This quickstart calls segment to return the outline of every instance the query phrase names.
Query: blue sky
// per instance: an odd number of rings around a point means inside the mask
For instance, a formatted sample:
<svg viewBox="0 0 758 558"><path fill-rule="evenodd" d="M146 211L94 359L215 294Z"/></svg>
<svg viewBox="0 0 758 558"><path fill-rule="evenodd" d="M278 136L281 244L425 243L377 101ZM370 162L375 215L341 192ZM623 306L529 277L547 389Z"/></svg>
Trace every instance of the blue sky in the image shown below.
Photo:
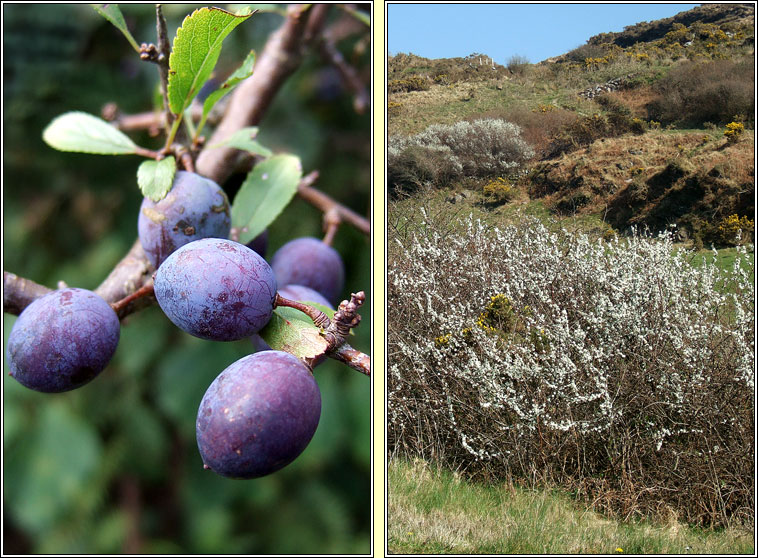
<svg viewBox="0 0 758 558"><path fill-rule="evenodd" d="M583 44L592 36L603 32L620 31L625 27L640 22L665 18L690 9L700 4L650 3L622 4L574 3L499 3L495 4L387 4L388 51L392 54L411 53L428 58L464 57L475 52L491 56L497 64L506 64L513 55L523 56L533 63L565 53Z"/></svg>

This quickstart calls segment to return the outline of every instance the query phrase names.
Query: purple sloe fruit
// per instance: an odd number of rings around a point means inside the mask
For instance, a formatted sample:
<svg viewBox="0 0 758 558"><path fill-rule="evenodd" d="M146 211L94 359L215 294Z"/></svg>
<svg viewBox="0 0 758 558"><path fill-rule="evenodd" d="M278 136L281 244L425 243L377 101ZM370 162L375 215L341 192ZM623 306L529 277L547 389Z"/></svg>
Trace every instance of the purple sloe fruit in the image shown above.
<svg viewBox="0 0 758 558"><path fill-rule="evenodd" d="M228 238L230 232L231 222L228 198L222 189L213 181L192 172L177 171L171 190L163 199L156 203L148 198L144 198L139 212L138 227L139 238L149 261L157 269L167 257L178 248L193 241L204 238Z"/></svg>
<svg viewBox="0 0 758 558"><path fill-rule="evenodd" d="M245 245L250 248L260 255L262 257L265 259L268 245L268 230L265 230L257 236L252 240Z"/></svg>
<svg viewBox="0 0 758 558"><path fill-rule="evenodd" d="M8 340L7 355L11 376L28 388L42 392L63 392L77 388L89 382L107 366L116 351L120 335L120 322L115 312L103 298L91 291L78 288L66 288L49 293L36 300L24 309L14 324Z"/></svg>
<svg viewBox="0 0 758 558"><path fill-rule="evenodd" d="M198 447L205 467L225 477L245 479L255 478L270 474L286 466L301 454L312 438L318 425L321 409L321 398L318 386L310 370L295 356L281 351L266 351L246 356L226 368L210 385L199 406L196 428Z"/></svg>
<svg viewBox="0 0 758 558"><path fill-rule="evenodd" d="M301 237L284 244L273 256L271 266L280 285L298 284L311 288L322 294L327 300L334 303L340 294L344 286L344 277L345 273L342 259L336 250L316 238L308 237Z"/></svg>
<svg viewBox="0 0 758 558"><path fill-rule="evenodd" d="M269 321L273 312L277 288L275 277L267 262L252 250L241 244L230 240L208 238L195 241L181 247L168 257L158 269L154 277L155 296L161 308L172 322L185 331L200 338L219 341L231 341L248 337L262 329Z"/></svg>

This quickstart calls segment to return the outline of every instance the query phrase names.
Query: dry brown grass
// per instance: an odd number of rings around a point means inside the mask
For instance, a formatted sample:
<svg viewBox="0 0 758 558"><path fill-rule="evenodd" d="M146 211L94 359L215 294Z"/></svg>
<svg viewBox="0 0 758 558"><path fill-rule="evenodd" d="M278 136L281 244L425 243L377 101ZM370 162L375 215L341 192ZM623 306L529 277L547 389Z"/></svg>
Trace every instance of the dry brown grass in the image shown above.
<svg viewBox="0 0 758 558"><path fill-rule="evenodd" d="M744 192L754 190L754 133L748 132L736 145L728 145L720 130L712 132L681 132L651 131L641 136L628 135L600 140L541 166L530 190L530 196L543 198L546 204L554 206L580 189L590 197L589 202L575 210L580 214L596 214L610 208L618 210L629 203L633 187L643 189L672 162L677 165L686 173L682 178L698 175L707 190L695 209L715 211L721 206L717 214L737 212L742 208L731 205L743 203L747 196L741 195L742 202L724 196L724 189ZM644 202L633 209L637 222L645 222L645 216L655 209L662 195L666 193L665 187L659 192L655 191L644 193ZM616 224L625 223L625 218L615 218L611 215L609 219Z"/></svg>
<svg viewBox="0 0 758 558"><path fill-rule="evenodd" d="M647 117L647 110L646 105L660 96L650 86L642 86L632 89L624 89L610 93L608 95L629 108L631 112L631 116L646 119Z"/></svg>

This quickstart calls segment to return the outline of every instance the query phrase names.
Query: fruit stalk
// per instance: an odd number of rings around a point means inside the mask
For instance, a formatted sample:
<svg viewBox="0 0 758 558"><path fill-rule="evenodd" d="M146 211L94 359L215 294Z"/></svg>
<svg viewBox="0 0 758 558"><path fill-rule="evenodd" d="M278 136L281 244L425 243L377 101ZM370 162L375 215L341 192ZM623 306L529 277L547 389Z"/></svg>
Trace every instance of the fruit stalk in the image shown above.
<svg viewBox="0 0 758 558"><path fill-rule="evenodd" d="M291 300L283 297L277 293L274 307L280 306L294 308L308 315L313 321L315 326L324 329L329 328L331 324L329 318L321 311L315 308L297 301Z"/></svg>

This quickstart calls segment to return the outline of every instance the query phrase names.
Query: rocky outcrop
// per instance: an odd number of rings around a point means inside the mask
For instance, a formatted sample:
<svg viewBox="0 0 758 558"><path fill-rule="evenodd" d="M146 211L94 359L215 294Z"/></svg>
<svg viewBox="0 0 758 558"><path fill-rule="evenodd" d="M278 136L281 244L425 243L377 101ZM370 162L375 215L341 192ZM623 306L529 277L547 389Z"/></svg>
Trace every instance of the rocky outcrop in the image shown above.
<svg viewBox="0 0 758 558"><path fill-rule="evenodd" d="M628 80L632 78L636 74L628 74L628 75L612 79L603 84L594 85L578 93L579 96L589 99L591 99L599 95L609 92L616 91L623 88Z"/></svg>

